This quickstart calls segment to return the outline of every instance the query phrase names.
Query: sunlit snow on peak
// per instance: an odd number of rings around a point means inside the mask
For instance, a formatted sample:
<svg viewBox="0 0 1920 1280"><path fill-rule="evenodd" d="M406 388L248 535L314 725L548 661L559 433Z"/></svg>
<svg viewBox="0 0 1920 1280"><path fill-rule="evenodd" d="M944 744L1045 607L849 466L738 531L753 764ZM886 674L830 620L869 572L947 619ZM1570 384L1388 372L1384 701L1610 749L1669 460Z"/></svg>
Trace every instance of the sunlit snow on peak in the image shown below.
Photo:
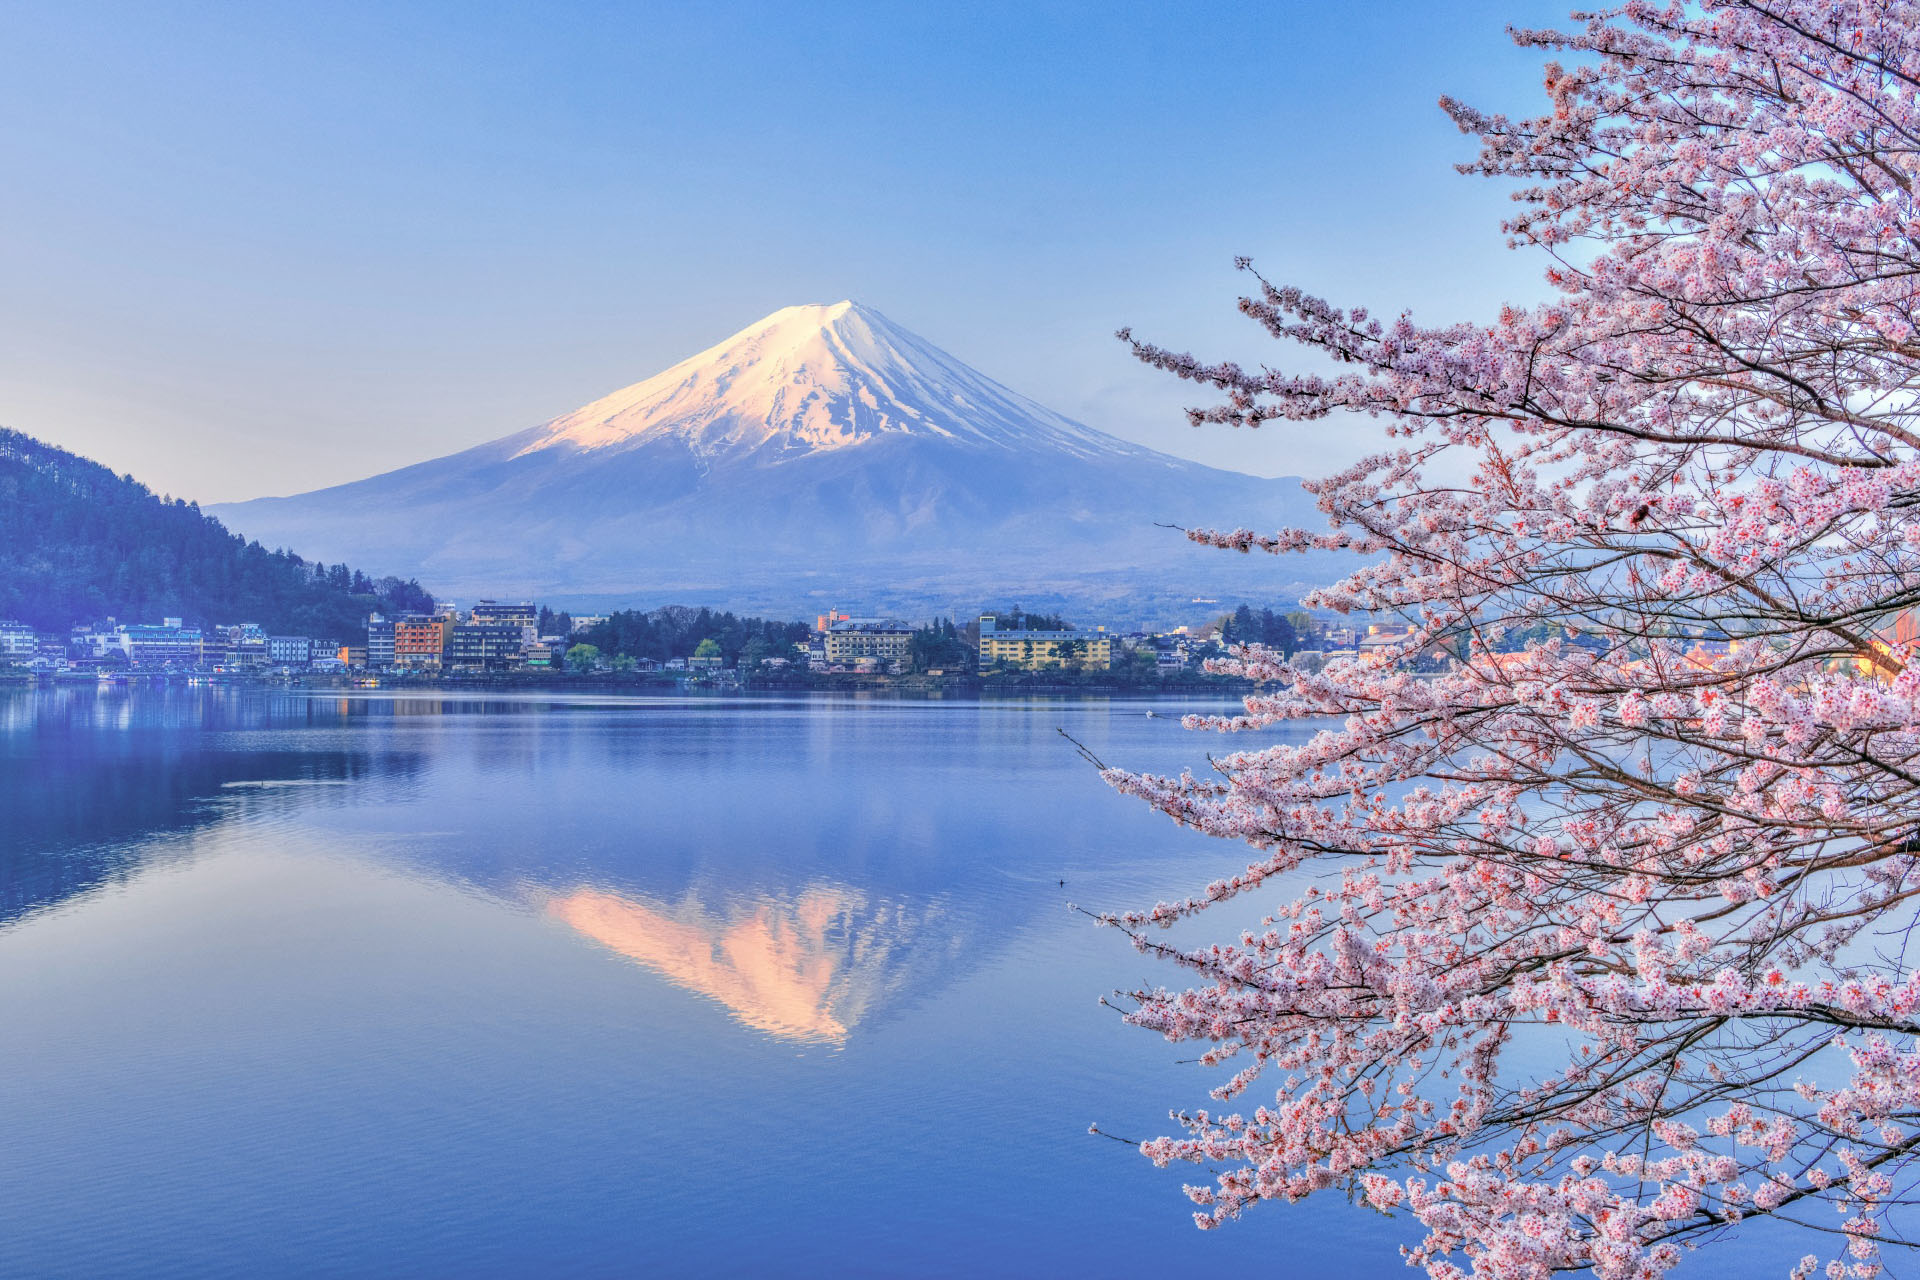
<svg viewBox="0 0 1920 1280"><path fill-rule="evenodd" d="M959 443L1013 449L1063 450L1082 455L1138 453L1137 448L1052 412L987 378L868 307L843 302L786 307L694 357L545 424L519 454L559 447L594 451L665 439L680 439L699 457L750 455L767 459L851 447L894 434L947 438Z"/></svg>

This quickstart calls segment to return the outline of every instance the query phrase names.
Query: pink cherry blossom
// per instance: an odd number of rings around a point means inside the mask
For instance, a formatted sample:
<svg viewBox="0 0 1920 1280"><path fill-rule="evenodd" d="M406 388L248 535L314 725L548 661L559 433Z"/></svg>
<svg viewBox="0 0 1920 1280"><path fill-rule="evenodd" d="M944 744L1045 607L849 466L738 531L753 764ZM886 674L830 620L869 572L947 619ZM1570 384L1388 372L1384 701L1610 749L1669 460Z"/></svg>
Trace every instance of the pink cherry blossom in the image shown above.
<svg viewBox="0 0 1920 1280"><path fill-rule="evenodd" d="M1259 683L1241 715L1188 721L1205 732L1252 732L1303 720L1309 738L1215 755L1210 777L1105 771L1108 782L1186 826L1253 847L1249 864L1185 898L1103 917L1183 980L1129 993L1126 1017L1234 1073L1143 1150L1153 1162L1204 1165L1211 1183L1189 1189L1202 1227L1222 1226L1261 1202L1340 1194L1421 1224L1410 1258L1431 1276L1526 1280L1583 1268L1603 1280L1655 1277L1758 1216L1820 1222L1819 1256L1781 1258L1778 1275L1875 1276L1905 1240L1889 1217L1920 1167L1920 968L1913 961L1920 864L1920 570L1920 11L1888 0L1633 2L1565 31L1517 31L1521 45L1550 52L1544 112L1523 120L1442 104L1481 149L1467 169L1512 185L1508 238L1548 262L1549 302L1437 327L1335 304L1259 277L1240 310L1331 374L1210 362L1126 337L1143 360L1218 393L1192 421L1243 427L1373 417L1388 428L1390 447L1312 485L1324 529L1191 531L1194 542L1238 551L1352 551L1366 566L1303 601L1309 609L1402 618L1410 631L1399 651L1307 667L1253 646L1218 665ZM1254 902L1265 918L1215 944L1191 940L1226 904ZM1439 674L1415 674L1416 655L1444 655Z"/></svg>

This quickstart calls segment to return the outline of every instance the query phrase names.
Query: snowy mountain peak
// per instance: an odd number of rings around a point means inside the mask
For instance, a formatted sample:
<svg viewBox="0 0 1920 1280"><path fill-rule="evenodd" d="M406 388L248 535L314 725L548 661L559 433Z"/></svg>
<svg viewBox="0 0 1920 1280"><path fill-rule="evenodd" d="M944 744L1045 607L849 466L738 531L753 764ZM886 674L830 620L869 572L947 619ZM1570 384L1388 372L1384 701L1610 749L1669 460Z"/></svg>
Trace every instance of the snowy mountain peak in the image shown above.
<svg viewBox="0 0 1920 1280"><path fill-rule="evenodd" d="M1176 528L1225 522L1265 529L1306 524L1317 514L1298 484L1220 471L1112 439L1003 387L867 307L845 302L786 308L662 373L540 427L343 486L209 509L243 535L329 561L376 564L457 596L552 597L581 607L692 602L783 617L854 599L873 615L930 617L1008 600L1075 602L1097 620L1191 621L1195 594L1240 599L1278 599L1348 571L1350 558L1322 555L1290 584L1257 558L1198 553Z"/></svg>
<svg viewBox="0 0 1920 1280"><path fill-rule="evenodd" d="M1063 450L1079 455L1132 455L1146 452L1063 417L977 372L870 308L844 301L787 307L651 378L619 390L544 425L525 436L516 456L557 448L587 451L630 447L667 438L679 439L704 459L747 455L766 461L850 447L901 434L1016 450Z"/></svg>

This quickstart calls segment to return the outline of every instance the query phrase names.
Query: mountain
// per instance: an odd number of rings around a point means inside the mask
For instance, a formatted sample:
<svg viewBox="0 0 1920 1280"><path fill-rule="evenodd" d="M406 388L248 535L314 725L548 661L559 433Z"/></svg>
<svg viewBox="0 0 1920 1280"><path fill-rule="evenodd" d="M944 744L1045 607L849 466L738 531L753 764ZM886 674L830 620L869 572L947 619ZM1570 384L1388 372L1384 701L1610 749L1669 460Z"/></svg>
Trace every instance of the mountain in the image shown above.
<svg viewBox="0 0 1920 1280"><path fill-rule="evenodd" d="M130 623L179 615L191 625L256 621L270 630L341 639L362 632L369 609L431 608L432 600L416 583L390 578L374 581L342 564L330 567L244 541L191 503L157 496L130 477L117 476L106 467L13 431L0 429L0 619L16 619L50 631L111 616Z"/></svg>
<svg viewBox="0 0 1920 1280"><path fill-rule="evenodd" d="M1158 609L1202 594L1280 600L1339 573L1336 561L1248 559L1198 548L1164 525L1318 523L1296 480L1267 480L1206 467L1118 440L1013 392L863 305L791 306L663 372L532 429L432 461L330 489L209 508L255 539L402 566L442 592L648 603L691 601L741 609L807 611L832 602L913 613L1005 601Z"/></svg>

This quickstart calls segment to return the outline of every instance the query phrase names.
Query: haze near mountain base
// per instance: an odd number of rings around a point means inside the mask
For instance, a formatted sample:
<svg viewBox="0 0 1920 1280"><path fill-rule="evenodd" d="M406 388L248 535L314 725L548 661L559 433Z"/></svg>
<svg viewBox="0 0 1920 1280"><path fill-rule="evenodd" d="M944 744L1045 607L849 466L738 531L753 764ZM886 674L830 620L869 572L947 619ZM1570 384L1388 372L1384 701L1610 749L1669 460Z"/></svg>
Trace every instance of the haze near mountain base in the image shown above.
<svg viewBox="0 0 1920 1280"><path fill-rule="evenodd" d="M1244 525L1262 530L1320 521L1298 483L1218 470L1140 447L1066 418L1002 386L867 307L845 302L785 308L690 359L545 424L447 457L329 489L208 508L243 535L324 559L375 562L453 596L488 594L643 604L690 600L736 608L794 611L832 600L915 615L1010 599L1103 609L1141 620L1169 617L1197 594L1248 599L1288 598L1341 572L1336 557L1245 558L1197 547L1168 525Z"/></svg>

